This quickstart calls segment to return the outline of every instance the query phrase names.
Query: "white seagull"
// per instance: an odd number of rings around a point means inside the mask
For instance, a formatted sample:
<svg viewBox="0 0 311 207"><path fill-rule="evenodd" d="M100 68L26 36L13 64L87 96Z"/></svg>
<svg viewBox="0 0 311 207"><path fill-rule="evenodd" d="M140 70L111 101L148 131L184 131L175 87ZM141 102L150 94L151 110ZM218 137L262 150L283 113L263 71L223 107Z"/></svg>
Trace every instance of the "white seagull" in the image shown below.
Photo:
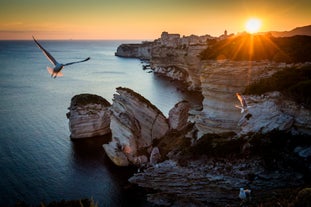
<svg viewBox="0 0 311 207"><path fill-rule="evenodd" d="M77 63L84 62L90 60L90 57L87 58L83 60L79 61L72 62L64 64L57 62L55 58L46 50L39 44L37 40L33 37L33 39L37 45L42 51L43 53L47 58L54 66L54 68L47 67L47 69L50 75L55 78L58 77L63 76L62 72L60 71L62 70L64 66L66 66Z"/></svg>
<svg viewBox="0 0 311 207"><path fill-rule="evenodd" d="M249 201L250 199L251 190L248 189L240 188L239 198L244 201L248 199Z"/></svg>
<svg viewBox="0 0 311 207"><path fill-rule="evenodd" d="M243 96L238 93L236 93L236 95L238 99L240 102L241 106L237 105L234 106L241 109L241 113L245 113L243 112L245 111L251 106L248 106Z"/></svg>

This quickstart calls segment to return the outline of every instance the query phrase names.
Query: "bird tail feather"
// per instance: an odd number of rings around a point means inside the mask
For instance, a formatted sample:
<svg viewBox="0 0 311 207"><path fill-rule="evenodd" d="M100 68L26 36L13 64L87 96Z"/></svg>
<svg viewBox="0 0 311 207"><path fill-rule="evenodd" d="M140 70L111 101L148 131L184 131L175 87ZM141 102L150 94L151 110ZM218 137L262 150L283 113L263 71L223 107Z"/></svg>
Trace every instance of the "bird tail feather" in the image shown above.
<svg viewBox="0 0 311 207"><path fill-rule="evenodd" d="M63 75L63 73L62 72L54 73L54 72L53 68L47 67L47 70L50 75L56 75L56 77L62 77Z"/></svg>
<svg viewBox="0 0 311 207"><path fill-rule="evenodd" d="M245 109L243 107L236 105L235 106L235 107L241 109L241 113L244 113Z"/></svg>

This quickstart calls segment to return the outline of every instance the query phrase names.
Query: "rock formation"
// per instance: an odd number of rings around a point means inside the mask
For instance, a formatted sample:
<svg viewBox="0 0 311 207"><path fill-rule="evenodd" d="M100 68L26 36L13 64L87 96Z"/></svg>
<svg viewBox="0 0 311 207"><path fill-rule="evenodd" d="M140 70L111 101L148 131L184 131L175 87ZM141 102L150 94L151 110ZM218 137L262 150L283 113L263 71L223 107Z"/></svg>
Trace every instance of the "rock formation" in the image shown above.
<svg viewBox="0 0 311 207"><path fill-rule="evenodd" d="M71 103L69 108L69 112L67 113L67 117L69 120L69 127L71 134L70 136L72 139L81 138L93 137L103 135L110 133L110 127L109 129L110 121L110 110L109 112L110 103L102 97L96 95L90 94L81 94L75 96L71 99Z"/></svg>
<svg viewBox="0 0 311 207"><path fill-rule="evenodd" d="M235 132L237 133L241 130L238 124L242 116L240 110L234 106L240 104L235 94L243 92L245 90L246 86L261 78L270 76L277 71L285 67L287 65L274 63L263 61L230 61L224 60L222 61L206 61L202 66L201 76L203 100L203 109L200 114L196 116L196 126L201 134L212 133L218 133Z"/></svg>
<svg viewBox="0 0 311 207"><path fill-rule="evenodd" d="M161 206L228 206L239 206L241 201L238 196L240 188L247 188L252 190L252 199L248 206L257 206L258 203L263 203L267 198L272 200L271 194L277 195L279 191L282 195L282 189L296 188L305 184L309 177L311 171L310 162L306 161L310 156L310 147L298 147L294 148L293 142L297 142L297 137L289 137L284 133L271 133L265 137L259 136L248 137L248 139L229 139L222 137L217 137L205 136L192 145L185 148L170 159L148 168L141 172L134 174L129 180L130 182L152 190L148 196L149 201ZM247 143L249 147L248 152L240 148ZM280 142L274 142L279 139L283 141ZM301 142L306 142L307 139Z"/></svg>
<svg viewBox="0 0 311 207"><path fill-rule="evenodd" d="M251 107L248 110L242 117L239 122L238 126L242 128L239 134L246 134L250 132L255 133L260 133L264 134L271 131L275 130L284 131L289 131L293 134L307 134L311 135L311 111L296 103L292 101L288 100L282 95L278 92L274 92L270 93L267 93L260 96L248 96L246 97Z"/></svg>
<svg viewBox="0 0 311 207"><path fill-rule="evenodd" d="M188 124L188 118L189 108L185 102L178 103L169 113L165 130L157 139L149 138L142 142L142 124L145 120L137 118L135 114L144 114L137 108L128 106L137 104L136 97L133 92L122 88L120 94L113 105L111 122L113 138L111 143L104 146L107 153L116 164L123 166L133 163L140 166L149 163L149 167L131 177L129 181L140 186L153 189L153 194L148 195L148 200L162 206L224 206L229 205L238 206L240 202L238 195L240 188L250 188L255 195L254 200L254 206L279 189L292 188L304 185L310 178L311 167L310 160L310 142L308 137L311 133L311 111L290 100L279 92L266 93L259 96L249 95L243 95L250 107L243 113L234 106L240 104L235 93L242 93L248 85L273 74L278 71L294 65L264 61L199 60L198 54L207 46L206 40L211 37L201 37L193 36L181 38L179 34L170 34L163 32L161 37L150 44L148 50L150 65L154 72L188 83L190 89L200 88L204 97L202 111L191 111L193 126ZM228 133L238 135L228 137ZM137 50L135 56L139 57L139 51ZM163 115L161 123L166 119ZM208 136L216 136L211 140ZM141 109L146 110L144 104Z"/></svg>
<svg viewBox="0 0 311 207"><path fill-rule="evenodd" d="M293 174L289 172L266 171L263 165L263 161L257 158L252 160L236 159L233 162L225 159L218 159L217 161L209 160L199 160L193 161L185 166L181 166L177 162L170 160L160 163L156 166L148 168L144 172L135 174L128 180L132 183L138 184L139 186L155 190L157 192L148 195L148 200L151 202L161 206L171 206L174 204L177 206L225 206L232 203L232 206L239 206L240 202L238 195L240 187L250 187L257 201L264 197L264 194L273 191L273 189L280 188L298 186L302 184L303 180L300 174ZM255 176L255 180L250 181L250 176Z"/></svg>
<svg viewBox="0 0 311 207"><path fill-rule="evenodd" d="M243 115L235 106L239 103L235 95L237 92L241 93L245 90L246 86L262 78L271 76L274 73L284 68L293 66L292 64L278 63L267 61L254 61L202 60L199 57L200 53L208 46L208 40L214 39L209 36L197 36L193 35L186 37L182 37L178 34L170 34L164 31L160 38L152 42L148 43L148 55L139 54L139 50L134 47L141 47L144 52L145 44L137 45L132 45L137 54L127 56L129 57L148 56L151 68L154 70L155 74L160 74L187 83L189 90L200 89L204 98L203 103L203 110L195 118L196 126L199 132L199 136L208 133L222 133L231 132L240 133L241 129L245 134L249 129L252 133L256 128L242 126L242 121L239 121ZM284 129L289 125L295 127L301 123L305 126L300 127L301 133L306 125L310 125L310 123L303 123L303 113L295 112L293 116L288 113L277 116L280 125L274 129ZM274 109L280 108L280 101L274 103L276 105ZM270 131L270 127L265 129L256 131ZM295 120L296 125L291 125L291 120ZM226 34L217 39L229 37ZM270 104L264 107L272 107L273 104L271 101ZM287 120L285 126L283 120Z"/></svg>
<svg viewBox="0 0 311 207"><path fill-rule="evenodd" d="M154 165L160 161L161 157L161 155L158 147L154 147L151 152L150 155L150 165Z"/></svg>
<svg viewBox="0 0 311 207"><path fill-rule="evenodd" d="M156 74L163 75L172 79L185 82L188 86L189 90L199 90L201 85L200 80L200 60L199 55L207 46L207 40L214 38L208 35L200 36L193 35L182 37L178 34L170 34L166 32L163 32L160 38L152 42L144 42L141 44L122 44L117 49L116 56L125 57L130 57L144 59L148 59L150 63L151 68Z"/></svg>
<svg viewBox="0 0 311 207"><path fill-rule="evenodd" d="M151 43L145 43L145 48L138 45L123 45L119 47L116 55L127 57L135 57L150 60L151 67L154 71L188 83L191 89L200 88L204 97L202 111L192 111L191 120L193 124L188 124L189 104L184 101L179 102L169 112L169 118L165 117L160 110L142 96L127 88L118 87L109 112L104 113L110 116L110 127L112 138L110 143L103 145L104 150L111 160L118 166L134 165L145 168L130 178L130 182L140 186L153 189L153 194L148 195L148 200L162 206L225 206L230 203L237 207L240 202L238 195L239 189L247 187L256 195L254 199L258 204L277 189L292 188L304 185L310 178L311 166L310 162L311 152L310 142L305 135L311 135L311 111L297 104L278 92L265 93L259 96L250 95L244 96L249 107L244 113L234 106L240 104L235 93L243 93L247 85L266 77L270 77L274 73L290 65L265 61L241 61L215 60L203 61L198 58L199 52L207 45L195 36L181 38L178 34L162 33L161 38ZM74 114L89 114L77 106L73 100L68 117L79 117ZM82 127L71 126L72 134ZM233 131L237 136L228 137Z"/></svg>
<svg viewBox="0 0 311 207"><path fill-rule="evenodd" d="M126 166L134 164L138 166L153 165L161 160L161 151L155 144L156 140L163 139L170 131L174 130L174 132L183 130L188 124L188 117L189 105L187 101L182 101L176 104L169 112L169 118L166 118L160 110L143 97L130 89L120 87L116 89L118 94L114 94L113 104L112 105L102 97L90 94L83 94L77 95L72 98L67 117L69 120L69 127L72 139L81 138L93 137L107 134L111 132L112 140L111 142L103 146L106 153L113 162L119 166Z"/></svg>
<svg viewBox="0 0 311 207"><path fill-rule="evenodd" d="M110 126L112 134L112 140L110 143L103 146L107 154L114 163L119 166L127 166L130 162L139 166L143 160L147 161L143 156L149 157L149 154L154 140L158 139L164 136L169 129L168 121L161 111L142 96L127 88L122 88L120 87L116 89L118 94L114 95L113 103L111 107L111 122Z"/></svg>
<svg viewBox="0 0 311 207"><path fill-rule="evenodd" d="M180 131L185 128L188 124L189 111L190 107L189 103L185 101L182 101L178 103L169 111L169 124L171 129L174 130Z"/></svg>
<svg viewBox="0 0 311 207"><path fill-rule="evenodd" d="M122 44L118 47L116 52L115 55L121 57L137 58L142 59L149 60L151 57L151 50L153 43L151 42L143 42L140 44Z"/></svg>

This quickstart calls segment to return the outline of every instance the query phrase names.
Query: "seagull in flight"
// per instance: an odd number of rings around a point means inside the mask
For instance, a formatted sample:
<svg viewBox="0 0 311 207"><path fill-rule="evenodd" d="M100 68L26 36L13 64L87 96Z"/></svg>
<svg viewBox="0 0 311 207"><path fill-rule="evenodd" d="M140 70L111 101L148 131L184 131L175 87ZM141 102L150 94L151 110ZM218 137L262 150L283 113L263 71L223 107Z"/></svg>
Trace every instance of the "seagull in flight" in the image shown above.
<svg viewBox="0 0 311 207"><path fill-rule="evenodd" d="M90 57L87 58L83 60L79 61L72 62L64 64L57 62L55 58L46 50L42 47L36 39L32 36L34 41L35 41L36 45L41 49L43 53L47 58L54 66L54 68L47 67L47 69L50 75L55 78L58 77L63 76L62 72L61 71L65 65L66 66L71 65L77 63L84 62L90 60Z"/></svg>
<svg viewBox="0 0 311 207"><path fill-rule="evenodd" d="M234 106L238 108L242 109L241 110L241 113L243 113L251 106L248 106L243 96L238 93L236 93L236 95L238 99L240 102L241 106L237 105Z"/></svg>

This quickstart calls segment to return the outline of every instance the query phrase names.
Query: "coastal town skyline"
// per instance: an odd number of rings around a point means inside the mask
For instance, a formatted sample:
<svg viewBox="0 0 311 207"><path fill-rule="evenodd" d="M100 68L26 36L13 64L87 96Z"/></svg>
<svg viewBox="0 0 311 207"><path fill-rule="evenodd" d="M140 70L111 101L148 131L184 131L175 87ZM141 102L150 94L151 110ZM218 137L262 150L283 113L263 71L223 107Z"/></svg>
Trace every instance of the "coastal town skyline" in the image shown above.
<svg viewBox="0 0 311 207"><path fill-rule="evenodd" d="M75 39L79 40L88 39L153 39L158 38L162 31L166 31L170 33L177 33L188 36L192 34L199 35L203 35L208 34L212 36L219 36L226 30L230 33L237 33L246 31L245 23L251 18L258 18L261 22L261 26L258 32L275 31L288 31L297 27L311 24L311 15L309 11L311 7L311 2L307 0L300 0L293 2L289 0L265 1L246 1L242 0L234 1L221 0L214 2L199 0L187 1L189 0L151 1L134 0L130 2L120 0L114 1L102 0L104 1L94 0L86 2L81 0L55 1L45 1L31 0L27 1L15 0L0 0L0 40L17 39L30 39L34 35L40 39Z"/></svg>

